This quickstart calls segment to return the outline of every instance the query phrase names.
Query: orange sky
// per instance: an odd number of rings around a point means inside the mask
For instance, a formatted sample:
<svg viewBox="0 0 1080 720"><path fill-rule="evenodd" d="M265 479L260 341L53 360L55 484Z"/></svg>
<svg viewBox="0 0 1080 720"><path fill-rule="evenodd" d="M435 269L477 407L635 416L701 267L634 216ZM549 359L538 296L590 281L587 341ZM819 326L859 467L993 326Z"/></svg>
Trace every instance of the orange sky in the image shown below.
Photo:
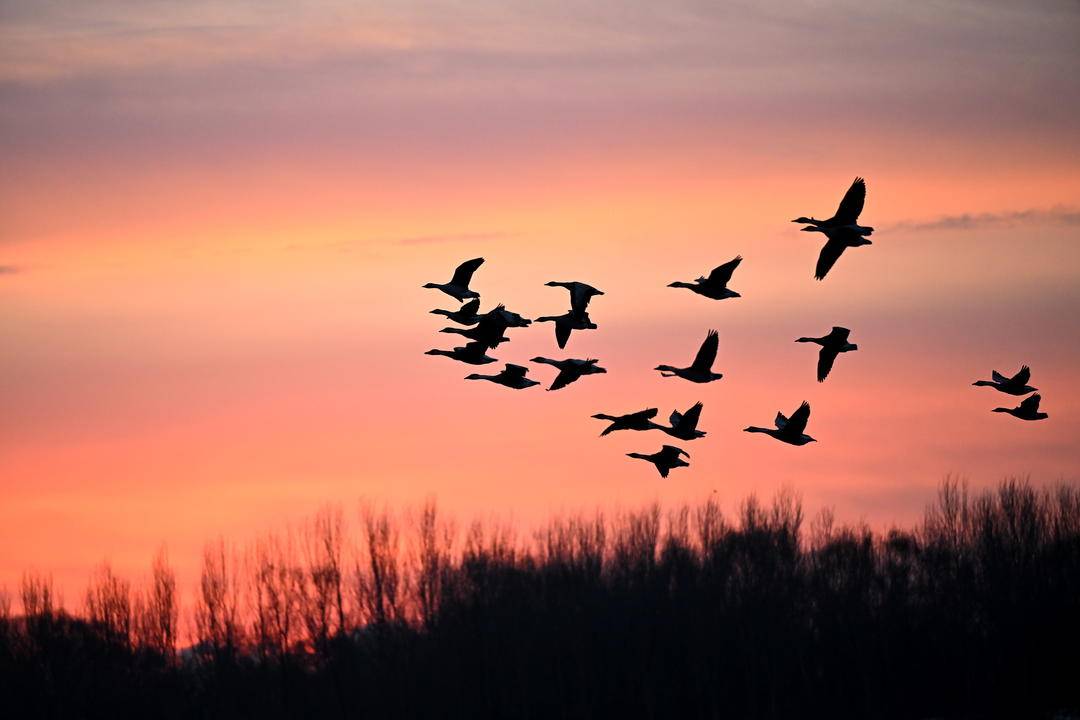
<svg viewBox="0 0 1080 720"><path fill-rule="evenodd" d="M391 4L198 2L176 6L113 1L99 4L8 2L0 12L0 404L0 587L13 588L24 569L52 571L69 599L78 599L93 567L107 557L122 574L141 574L163 541L186 584L194 581L201 543L221 533L239 540L308 516L327 501L351 509L361 496L400 507L432 497L457 517L511 517L525 526L558 511L701 499L715 491L729 511L745 494L792 487L812 510L831 504L841 519L886 524L913 520L947 472L984 487L1016 473L1039 482L1080 481L1080 80L1075 4L952 3L914 12L889 3L700 7L695 3L436 3L407 9ZM422 352L454 345L428 310L456 303L421 284L446 279L458 261L485 256L474 282L487 308L498 301L530 317L561 312L567 296L544 281L581 279L605 290L591 310L599 331L575 334L563 355L545 325L517 331L496 356L515 363L538 354L601 358L609 372L550 394L461 381L472 369ZM629 433L600 439L593 413L685 409L699 399L708 437L687 445L693 464L665 481L624 452L657 450L665 436ZM872 246L847 252L824 283L811 279L820 242L797 232L792 216L829 213L857 173L870 184L864 222L877 228ZM970 382L1029 363L1050 421L1026 424L988 411L1012 400ZM719 382L703 387L658 377L656 363L688 361L709 327L720 330ZM814 445L798 449L740 432L804 401L812 402ZM664 286L696 276L738 254L746 258L731 284L744 298L715 303ZM841 358L826 384L814 382L814 350L791 340L847 325L860 352Z"/></svg>

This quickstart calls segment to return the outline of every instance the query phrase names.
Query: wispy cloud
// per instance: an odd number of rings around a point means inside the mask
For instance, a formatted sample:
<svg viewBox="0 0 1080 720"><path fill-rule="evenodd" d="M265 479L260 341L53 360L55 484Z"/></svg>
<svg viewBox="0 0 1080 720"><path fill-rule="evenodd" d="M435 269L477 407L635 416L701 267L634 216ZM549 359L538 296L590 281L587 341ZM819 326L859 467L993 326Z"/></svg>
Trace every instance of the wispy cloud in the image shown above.
<svg viewBox="0 0 1080 720"><path fill-rule="evenodd" d="M0 264L0 275L4 275L17 274L22 270L18 266L10 265L6 265Z"/></svg>
<svg viewBox="0 0 1080 720"><path fill-rule="evenodd" d="M1048 209L1032 209L994 213L967 213L956 215L947 215L929 220L904 220L889 226L889 230L925 231L940 230L962 230L1009 227L1019 224L1035 224L1080 225L1080 209L1062 206L1056 206Z"/></svg>
<svg viewBox="0 0 1080 720"><path fill-rule="evenodd" d="M484 232L480 233L438 234L403 237L393 241L397 245L421 245L463 242L483 242L508 239L516 236L516 233L498 232Z"/></svg>

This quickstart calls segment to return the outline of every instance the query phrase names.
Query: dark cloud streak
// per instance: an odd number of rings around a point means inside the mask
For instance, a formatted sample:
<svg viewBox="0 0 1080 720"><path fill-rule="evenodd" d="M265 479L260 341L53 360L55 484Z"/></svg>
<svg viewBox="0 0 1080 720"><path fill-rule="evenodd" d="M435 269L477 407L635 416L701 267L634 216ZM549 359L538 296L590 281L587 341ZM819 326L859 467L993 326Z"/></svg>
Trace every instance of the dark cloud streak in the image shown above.
<svg viewBox="0 0 1080 720"><path fill-rule="evenodd" d="M1080 226L1080 209L1060 206L1047 209L1031 209L993 213L989 212L977 213L965 213L957 215L947 215L931 220L904 220L887 227L892 231L910 231L915 232L945 230L965 230L1010 227L1020 224L1034 224Z"/></svg>

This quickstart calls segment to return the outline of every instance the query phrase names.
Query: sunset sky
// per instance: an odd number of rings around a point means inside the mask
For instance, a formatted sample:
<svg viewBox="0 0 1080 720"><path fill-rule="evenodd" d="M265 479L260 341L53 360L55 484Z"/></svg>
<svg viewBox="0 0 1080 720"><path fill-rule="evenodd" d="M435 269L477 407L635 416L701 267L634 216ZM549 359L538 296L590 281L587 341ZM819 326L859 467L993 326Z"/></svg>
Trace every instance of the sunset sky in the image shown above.
<svg viewBox="0 0 1080 720"><path fill-rule="evenodd" d="M401 509L430 497L457 519L500 518L527 528L554 513L718 498L729 512L750 492L768 499L781 486L800 492L810 513L831 505L840 520L885 526L915 520L947 473L983 488L1015 474L1039 484L1080 481L1080 10L1073 1L896 3L885 0L821 3L474 0L467 2L0 0L0 587L15 588L24 570L51 572L69 600L78 600L92 569L104 559L129 577L144 573L156 548L165 543L185 585L195 582L202 543L219 535L244 540L338 503L351 518L361 497ZM493 355L519 364L535 355L600 358L609 372L548 394L553 368L530 367L544 386L521 392L461 379L474 368L422 353L457 344L430 309L458 304L423 283L446 281L459 261L486 257L474 280L485 310L500 302L528 317L564 312L568 294L545 281L580 279L606 291L589 309L600 330L575 334L561 353L547 323L516 331ZM620 433L601 439L594 413L686 409L701 399L706 438L685 445L693 464L664 479L625 452L655 452L667 437L658 433ZM867 178L869 194L862 222L875 227L872 246L847 251L823 283L811 277L822 240L788 221L800 215L829 216L856 174ZM970 383L1029 363L1049 421L1029 424L989 410L1016 399ZM720 331L719 382L703 386L658 376L657 363L687 364L710 327ZM791 410L809 400L813 446L791 447L740 430ZM694 278L740 253L745 259L730 285L744 297L716 303L665 285ZM860 351L841 357L825 384L815 382L816 348L792 340L846 325Z"/></svg>

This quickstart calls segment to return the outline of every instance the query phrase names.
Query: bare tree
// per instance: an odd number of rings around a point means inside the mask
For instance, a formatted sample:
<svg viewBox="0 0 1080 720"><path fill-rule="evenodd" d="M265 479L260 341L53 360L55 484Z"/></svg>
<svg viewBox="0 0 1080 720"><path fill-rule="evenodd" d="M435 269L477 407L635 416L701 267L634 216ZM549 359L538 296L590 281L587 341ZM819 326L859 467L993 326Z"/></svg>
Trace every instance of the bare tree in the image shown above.
<svg viewBox="0 0 1080 720"><path fill-rule="evenodd" d="M92 578L86 594L86 612L88 620L103 629L109 638L125 645L131 645L133 640L131 587L130 582L117 577L113 572L110 565L106 561L99 569L96 576Z"/></svg>
<svg viewBox="0 0 1080 720"><path fill-rule="evenodd" d="M224 541L219 538L216 543L208 544L203 550L203 563L195 609L196 636L200 648L216 661L232 659L240 647L241 635L238 621L239 603L239 587L235 556L227 553Z"/></svg>

